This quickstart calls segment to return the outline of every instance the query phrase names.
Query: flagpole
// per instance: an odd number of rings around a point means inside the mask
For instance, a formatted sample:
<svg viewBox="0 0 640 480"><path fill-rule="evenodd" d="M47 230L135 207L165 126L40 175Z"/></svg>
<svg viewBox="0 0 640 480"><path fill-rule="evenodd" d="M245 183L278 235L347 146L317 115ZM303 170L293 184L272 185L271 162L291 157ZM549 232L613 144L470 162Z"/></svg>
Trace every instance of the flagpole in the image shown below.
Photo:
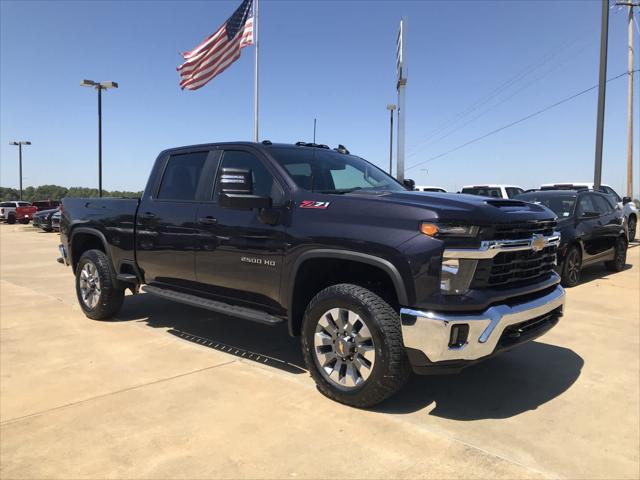
<svg viewBox="0 0 640 480"><path fill-rule="evenodd" d="M258 85L259 77L259 48L258 15L258 0L254 0L253 3L254 12L253 19L254 24L253 27L253 31L255 47L255 60L254 83L254 141L258 143L259 135L259 124L258 120L259 110L259 89Z"/></svg>

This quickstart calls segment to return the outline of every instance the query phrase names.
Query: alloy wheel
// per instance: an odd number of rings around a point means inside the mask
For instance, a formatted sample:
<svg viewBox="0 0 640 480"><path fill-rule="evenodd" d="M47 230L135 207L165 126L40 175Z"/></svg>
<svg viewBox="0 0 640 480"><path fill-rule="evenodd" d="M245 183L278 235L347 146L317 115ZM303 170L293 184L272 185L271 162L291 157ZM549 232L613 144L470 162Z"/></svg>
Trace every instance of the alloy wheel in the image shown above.
<svg viewBox="0 0 640 480"><path fill-rule="evenodd" d="M578 250L572 250L570 254L567 259L568 266L567 270L567 274L569 281L573 284L577 283L579 279L579 275L581 266L580 256Z"/></svg>
<svg viewBox="0 0 640 480"><path fill-rule="evenodd" d="M83 267L80 274L79 285L83 302L87 307L91 309L95 308L99 301L101 292L100 278L96 266L91 262L87 262Z"/></svg>
<svg viewBox="0 0 640 480"><path fill-rule="evenodd" d="M334 308L324 313L320 318L315 329L313 350L316 361L324 378L343 389L351 389L362 386L373 370L375 362L375 346L373 337L365 322L359 315L352 311L344 308Z"/></svg>

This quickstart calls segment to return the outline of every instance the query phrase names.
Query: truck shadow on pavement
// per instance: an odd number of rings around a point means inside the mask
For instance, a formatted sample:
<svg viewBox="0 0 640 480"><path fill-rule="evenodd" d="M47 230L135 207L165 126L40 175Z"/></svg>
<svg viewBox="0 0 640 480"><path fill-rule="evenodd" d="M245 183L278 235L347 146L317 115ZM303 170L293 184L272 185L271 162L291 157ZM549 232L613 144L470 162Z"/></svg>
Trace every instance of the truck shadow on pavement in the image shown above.
<svg viewBox="0 0 640 480"><path fill-rule="evenodd" d="M531 342L514 350L468 368L457 374L426 376L414 375L406 386L395 396L371 410L381 413L405 414L419 411L435 403L430 415L456 420L471 420L508 418L536 408L565 392L579 377L584 362L582 358L570 349L538 342ZM226 316L165 300L145 294L125 297L125 303L116 320L145 322L149 327L166 329L168 333L184 340L266 366L276 368L292 374L307 374L301 351L299 339L289 337L286 325L268 326Z"/></svg>
<svg viewBox="0 0 640 480"><path fill-rule="evenodd" d="M182 339L244 359L296 374L307 373L301 351L299 339L289 336L286 324L271 326L264 325L173 302L146 294L132 296L126 296L123 308L116 318L117 321L136 321L145 322L150 327L167 329L168 333Z"/></svg>

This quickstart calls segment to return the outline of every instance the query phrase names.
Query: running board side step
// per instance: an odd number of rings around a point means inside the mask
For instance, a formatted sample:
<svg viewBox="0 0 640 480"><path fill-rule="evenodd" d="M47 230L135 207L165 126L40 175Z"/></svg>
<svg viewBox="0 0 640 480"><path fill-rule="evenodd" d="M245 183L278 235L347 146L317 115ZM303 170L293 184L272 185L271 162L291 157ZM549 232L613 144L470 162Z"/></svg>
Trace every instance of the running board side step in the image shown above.
<svg viewBox="0 0 640 480"><path fill-rule="evenodd" d="M225 303L175 291L147 285L143 285L142 290L146 293L164 298L173 301L236 317L269 325L274 325L284 322L282 318L270 315L261 311L243 307L230 305Z"/></svg>

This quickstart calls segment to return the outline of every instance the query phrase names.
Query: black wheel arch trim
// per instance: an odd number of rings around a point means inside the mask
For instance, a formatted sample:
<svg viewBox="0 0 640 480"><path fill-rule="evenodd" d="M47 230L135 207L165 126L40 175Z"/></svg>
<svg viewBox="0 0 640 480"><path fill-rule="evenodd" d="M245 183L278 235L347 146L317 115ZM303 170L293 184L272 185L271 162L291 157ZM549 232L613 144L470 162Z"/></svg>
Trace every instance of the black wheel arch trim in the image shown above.
<svg viewBox="0 0 640 480"><path fill-rule="evenodd" d="M76 264L78 259L74 259L73 254L73 241L74 237L78 234L87 234L92 235L100 239L100 240L103 245L105 253L109 259L111 263L112 267L114 267L113 263L113 259L111 253L111 248L104 234L99 230L94 228L88 227L76 227L72 228L69 236L69 249L68 256L69 254L70 265Z"/></svg>
<svg viewBox="0 0 640 480"><path fill-rule="evenodd" d="M305 251L297 257L290 271L289 278L294 279L290 283L287 293L288 297L285 302L288 310L288 319L289 333L293 335L293 305L296 282L298 271L301 265L307 260L317 258L326 258L348 260L367 264L381 269L388 275L392 281L398 300L401 305L408 305L408 297L404 281L399 271L394 264L384 258L364 253L348 250L319 248Z"/></svg>

